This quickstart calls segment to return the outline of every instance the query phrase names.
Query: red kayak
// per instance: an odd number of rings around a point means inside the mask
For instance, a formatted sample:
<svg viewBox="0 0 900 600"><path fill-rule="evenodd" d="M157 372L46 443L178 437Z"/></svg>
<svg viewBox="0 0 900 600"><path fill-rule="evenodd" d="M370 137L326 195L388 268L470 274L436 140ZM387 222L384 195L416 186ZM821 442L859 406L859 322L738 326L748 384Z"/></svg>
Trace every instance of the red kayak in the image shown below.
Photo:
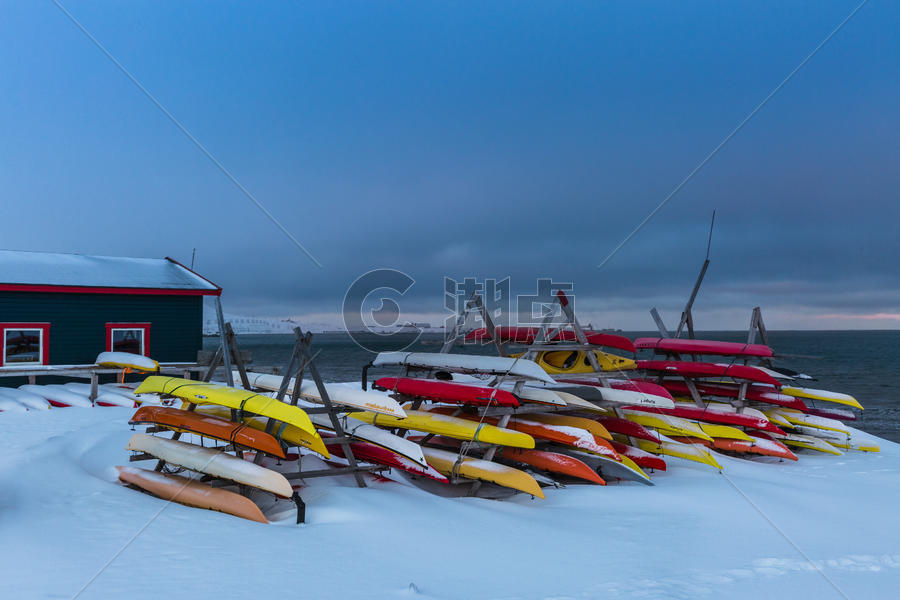
<svg viewBox="0 0 900 600"><path fill-rule="evenodd" d="M585 335L589 344L619 349L634 353L637 349L628 337L593 331L584 331ZM502 342L512 342L524 344L533 344L539 331L538 327L519 327L499 326L494 329ZM466 341L489 341L491 338L486 328L479 328L468 333L465 337ZM550 341L554 342L565 341L577 341L575 330L565 329L555 333Z"/></svg>
<svg viewBox="0 0 900 600"><path fill-rule="evenodd" d="M823 417L837 420L848 421L853 421L857 420L856 414L849 410L835 409L808 408L807 413L811 415Z"/></svg>
<svg viewBox="0 0 900 600"><path fill-rule="evenodd" d="M383 377L374 382L374 387L436 402L480 406L518 407L520 403L514 395L508 391L487 387L481 387L436 380L411 378Z"/></svg>
<svg viewBox="0 0 900 600"><path fill-rule="evenodd" d="M633 345L638 349L653 349L658 353L733 356L773 357L774 353L770 347L762 344L744 344L740 343L703 340L671 338L637 338Z"/></svg>
<svg viewBox="0 0 900 600"><path fill-rule="evenodd" d="M627 457L640 467L662 471L666 471L666 464L664 460L658 456L637 448L613 440L612 444L614 448L619 454Z"/></svg>
<svg viewBox="0 0 900 600"><path fill-rule="evenodd" d="M745 396L745 400L778 405L806 412L809 410L801 399L779 393L773 389L750 385ZM703 396L714 396L728 398L739 398L739 385L697 383L698 392ZM685 382L672 380L664 380L663 385L672 393L688 397L690 396L690 392Z"/></svg>
<svg viewBox="0 0 900 600"><path fill-rule="evenodd" d="M643 380L621 379L608 379L607 381L612 389L631 391L673 399L672 395L666 388L655 383ZM587 385L597 387L604 387L601 383L595 380L568 378L555 378L557 382Z"/></svg>
<svg viewBox="0 0 900 600"><path fill-rule="evenodd" d="M713 423L744 427L785 435L785 432L766 419L740 413L722 411L711 408L702 408L695 406L676 405L676 408L636 407L627 407L625 408L667 415L688 419Z"/></svg>
<svg viewBox="0 0 900 600"><path fill-rule="evenodd" d="M396 468L416 475L423 476L444 483L449 483L446 477L429 465L428 469L417 463L385 448L364 442L355 441L350 443L353 454L357 460ZM328 443L328 438L334 436L323 432L322 436L330 453L345 458L342 445L334 443Z"/></svg>
<svg viewBox="0 0 900 600"><path fill-rule="evenodd" d="M721 364L701 362L683 361L649 360L636 360L638 369L663 373L669 375L677 375L702 378L711 377L727 377L778 386L782 385L778 381L763 371L754 367L735 364Z"/></svg>
<svg viewBox="0 0 900 600"><path fill-rule="evenodd" d="M657 443L661 442L661 438L653 431L644 427L639 424L629 420L616 417L607 417L596 417L595 420L603 425L610 432L624 435Z"/></svg>

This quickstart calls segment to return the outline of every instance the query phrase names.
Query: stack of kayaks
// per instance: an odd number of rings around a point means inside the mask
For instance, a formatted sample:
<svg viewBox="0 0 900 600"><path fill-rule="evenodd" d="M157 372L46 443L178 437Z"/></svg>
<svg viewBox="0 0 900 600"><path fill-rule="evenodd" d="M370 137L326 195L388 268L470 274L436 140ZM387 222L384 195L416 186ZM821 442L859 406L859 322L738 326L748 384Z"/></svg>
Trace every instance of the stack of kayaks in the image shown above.
<svg viewBox="0 0 900 600"><path fill-rule="evenodd" d="M416 364L421 370L434 369L421 377L381 377L373 386L408 404L404 408L409 418L400 420L371 413L356 413L353 417L401 433L411 430L411 438L422 445L430 463L453 482L479 481L543 497L539 485L582 482L602 485L611 480L631 480L652 484L644 468L665 469L664 461L633 446L616 441L598 418L606 412L604 406L619 406L639 402L671 406L673 401L636 390L603 388L573 384L559 384L535 373L536 363L522 358L465 357L471 359L487 358L485 371L479 373L476 363L456 366L452 355L417 353ZM499 376L490 386L478 374ZM390 357L378 356L375 364L388 365ZM436 371L442 374L440 379L429 377ZM598 402L587 400L584 396L596 398Z"/></svg>
<svg viewBox="0 0 900 600"><path fill-rule="evenodd" d="M256 503L239 491L251 488L284 499L292 498L293 487L282 474L244 459L243 451L284 459L286 447L291 445L282 434L291 427L289 436L295 445L326 452L325 446L307 414L301 409L252 392L213 384L169 377L150 376L140 385L136 393L172 396L187 402L190 410L160 406L141 406L130 419L131 425L147 425L152 432L172 432L172 436L137 433L128 441L127 449L137 453L137 458L158 460L156 470L118 466L120 481L169 501L222 512L251 520L266 523L267 519ZM235 420L193 410L198 405L221 407L234 410ZM265 425L255 427L257 417L271 419L279 437L265 431ZM161 472L164 466L187 470L194 474L188 477ZM183 433L200 440L200 444L178 439ZM227 487L209 485L208 479L224 481ZM204 447L203 439L223 444L217 447Z"/></svg>
<svg viewBox="0 0 900 600"><path fill-rule="evenodd" d="M620 336L590 332L589 344L631 351L651 350L658 356L629 362L624 369L592 348L565 349L571 334L558 331L550 343L559 343L559 349L542 353L596 352L601 373L586 372L593 362L578 354L579 367L553 365L554 357L539 354L536 362L525 358L412 352L381 352L372 363L376 367L402 367L403 375L376 378L371 391L344 384L287 384L287 393L301 399L297 406L252 391L169 377L150 376L136 389L103 389L126 403L153 395L181 400L181 407L143 405L133 416L130 423L150 425L152 432L168 431L214 441L214 448L167 437L134 434L127 448L197 475L193 478L121 466L119 479L165 499L265 522L266 516L245 491L251 489L280 498L290 497L294 489L272 464L312 452L329 462L347 458L330 415L308 414L302 409L328 401L340 412L339 422L357 462L394 468L416 484L449 496L467 490L492 497L521 493L543 499L545 487L577 484L603 485L620 481L652 485L651 474L667 470L669 459L687 460L706 468L723 469L723 455L757 460L796 461L804 451L836 455L848 450L879 451L877 446L843 423L854 420L861 405L849 395L797 386L793 375L771 367L773 352L766 345L642 337L631 346ZM251 387L274 392L281 388L282 377L249 372ZM536 332L526 329L497 329L500 340L533 343ZM75 384L54 390L56 399L85 390ZM257 465L241 457L245 452L270 458ZM209 486L208 479L224 481L227 485ZM473 339L485 340L486 332L475 333Z"/></svg>
<svg viewBox="0 0 900 600"><path fill-rule="evenodd" d="M680 441L706 446L737 455L760 455L797 460L794 450L801 449L829 454L840 454L842 450L878 451L878 446L867 438L854 433L842 422L856 420L856 414L851 409L863 410L854 397L845 394L796 386L793 382L798 374L773 368L770 363L775 353L766 345L667 338L640 338L634 341L637 350L651 350L664 359L638 360L637 367L645 372L644 381L660 385L675 396L676 404L673 409L639 409L689 419L699 422L738 428L752 439L721 435L722 431L711 431L712 441L693 436L672 436ZM728 362L704 362L714 356Z"/></svg>

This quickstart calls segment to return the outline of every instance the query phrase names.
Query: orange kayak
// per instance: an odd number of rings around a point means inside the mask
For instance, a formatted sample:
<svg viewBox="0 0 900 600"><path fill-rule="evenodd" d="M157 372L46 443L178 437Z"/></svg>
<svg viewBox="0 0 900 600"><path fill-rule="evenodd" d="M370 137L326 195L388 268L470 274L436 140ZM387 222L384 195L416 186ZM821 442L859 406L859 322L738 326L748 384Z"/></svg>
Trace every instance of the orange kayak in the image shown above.
<svg viewBox="0 0 900 600"><path fill-rule="evenodd" d="M797 456L784 445L776 440L757 437L751 434L755 439L754 441L720 438L713 438L712 442L696 438L684 437L671 437L676 441L700 445L719 450L737 453L747 453L780 458L797 461Z"/></svg>
<svg viewBox="0 0 900 600"><path fill-rule="evenodd" d="M598 421L590 418L579 417L567 415L547 413L537 413L533 414L528 414L526 418L532 420L547 424L577 427L588 431L597 437L611 441L613 439L608 429Z"/></svg>
<svg viewBox="0 0 900 600"><path fill-rule="evenodd" d="M503 448L499 458L526 464L545 471L564 475L585 480L601 485L606 485L605 480L586 464L577 458L554 452L515 448Z"/></svg>
<svg viewBox="0 0 900 600"><path fill-rule="evenodd" d="M220 440L269 454L281 458L285 457L283 448L275 437L263 431L256 430L244 424L236 423L216 416L168 407L147 405L138 409L128 423L133 424L154 424L176 430L184 431Z"/></svg>
<svg viewBox="0 0 900 600"><path fill-rule="evenodd" d="M161 498L188 506L216 511L262 523L269 523L257 505L249 499L236 493L195 481L187 478L134 467L117 466L120 481L130 484Z"/></svg>

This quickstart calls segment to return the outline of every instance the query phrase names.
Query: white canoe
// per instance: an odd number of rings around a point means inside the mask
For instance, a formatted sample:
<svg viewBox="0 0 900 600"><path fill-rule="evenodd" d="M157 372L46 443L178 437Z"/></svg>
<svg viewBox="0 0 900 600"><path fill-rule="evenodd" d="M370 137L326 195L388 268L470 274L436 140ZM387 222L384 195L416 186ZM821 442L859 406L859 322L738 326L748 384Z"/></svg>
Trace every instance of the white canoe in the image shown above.
<svg viewBox="0 0 900 600"><path fill-rule="evenodd" d="M340 422L345 434L371 444L387 449L427 468L429 466L422 451L422 447L416 443L393 434L388 431L349 417L341 417ZM329 416L312 414L310 418L316 427L333 431L333 426Z"/></svg>
<svg viewBox="0 0 900 600"><path fill-rule="evenodd" d="M129 441L125 449L150 454L169 463L202 473L230 480L264 490L285 498L291 498L293 491L291 485L283 475L250 462L211 448L204 448L193 444L140 433L135 433Z"/></svg>
<svg viewBox="0 0 900 600"><path fill-rule="evenodd" d="M343 384L325 384L325 388L332 403L362 410L384 414L404 419L406 415L399 403L388 395L363 390ZM251 386L278 392L282 381L282 376L248 372L247 375ZM313 381L303 381L300 390L300 394L304 399L319 403L321 400L318 389ZM292 395L294 382L293 378L289 381L287 395ZM239 375L236 371L232 373L236 381L240 381Z"/></svg>
<svg viewBox="0 0 900 600"><path fill-rule="evenodd" d="M506 375L551 383L555 383L553 378L536 363L530 360L519 358L497 357L474 355L410 352L383 352L378 354L373 362L373 366L405 366L409 367L470 373L482 373L501 376Z"/></svg>
<svg viewBox="0 0 900 600"><path fill-rule="evenodd" d="M67 389L63 386L49 385L37 385L27 384L19 387L20 390L33 393L47 399L52 404L69 407L83 407L88 408L93 406L89 399L82 395Z"/></svg>
<svg viewBox="0 0 900 600"><path fill-rule="evenodd" d="M13 388L0 388L0 394L10 398L21 404L30 410L47 410L51 408L51 404L44 397L24 390Z"/></svg>

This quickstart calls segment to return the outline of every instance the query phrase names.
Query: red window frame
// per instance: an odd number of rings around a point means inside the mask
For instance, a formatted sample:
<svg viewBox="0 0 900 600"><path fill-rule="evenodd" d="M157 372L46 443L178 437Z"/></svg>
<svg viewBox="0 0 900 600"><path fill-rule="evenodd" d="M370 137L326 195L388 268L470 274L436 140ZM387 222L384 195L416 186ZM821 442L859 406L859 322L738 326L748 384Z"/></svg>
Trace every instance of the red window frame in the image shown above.
<svg viewBox="0 0 900 600"><path fill-rule="evenodd" d="M3 346L0 349L0 367L5 366L6 340L6 329L37 329L42 331L41 338L41 358L40 365L49 365L49 334L50 322L36 323L22 323L4 322L0 324L0 342ZM25 363L20 366L27 366L34 363ZM18 362L13 364L18 366Z"/></svg>
<svg viewBox="0 0 900 600"><path fill-rule="evenodd" d="M106 322L106 351L112 351L113 333L113 329L139 329L143 331L143 344L142 355L150 357L150 333L151 323L147 322L139 323L128 323Z"/></svg>

